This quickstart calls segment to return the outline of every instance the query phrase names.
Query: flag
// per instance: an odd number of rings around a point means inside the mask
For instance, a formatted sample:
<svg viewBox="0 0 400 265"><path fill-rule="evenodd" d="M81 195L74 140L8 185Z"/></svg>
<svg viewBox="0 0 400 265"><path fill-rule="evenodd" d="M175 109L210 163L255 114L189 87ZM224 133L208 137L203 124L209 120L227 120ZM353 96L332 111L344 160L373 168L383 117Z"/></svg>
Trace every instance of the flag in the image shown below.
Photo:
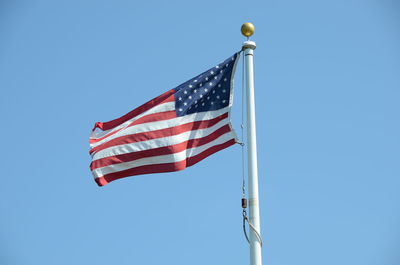
<svg viewBox="0 0 400 265"><path fill-rule="evenodd" d="M97 184L103 186L114 180L134 175L178 171L193 165L214 153L235 144L237 139L230 122L230 111L233 101L233 77L239 53L236 53L223 62L182 84L151 100L121 117L108 122L96 122L90 137L90 153L92 157L90 168Z"/></svg>

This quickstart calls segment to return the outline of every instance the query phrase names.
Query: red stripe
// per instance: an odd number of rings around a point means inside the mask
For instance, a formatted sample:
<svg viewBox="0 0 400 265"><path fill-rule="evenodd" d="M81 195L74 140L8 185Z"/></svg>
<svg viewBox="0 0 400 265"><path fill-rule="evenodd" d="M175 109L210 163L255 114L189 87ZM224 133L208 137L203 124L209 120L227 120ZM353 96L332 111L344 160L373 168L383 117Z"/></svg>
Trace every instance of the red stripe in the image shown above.
<svg viewBox="0 0 400 265"><path fill-rule="evenodd" d="M99 186L104 186L110 182L118 179L130 176L145 174L157 173L178 171L182 170L197 163L212 154L228 147L235 144L235 139L231 139L225 143L213 146L199 154L195 156L188 158L185 160L173 163L159 164L147 165L108 174L102 177L94 179Z"/></svg>
<svg viewBox="0 0 400 265"><path fill-rule="evenodd" d="M108 130L117 126L134 117L135 117L159 104L169 102L173 102L174 100L174 95L175 91L176 90L172 89L151 100L119 118L113 120L108 122L96 122L96 123L93 129L99 128L104 131L104 130Z"/></svg>
<svg viewBox="0 0 400 265"><path fill-rule="evenodd" d="M231 127L227 124L208 135L204 137L195 139L191 139L187 141L178 144L146 150L140 151L124 154L107 157L93 161L90 166L91 171L98 168L120 163L133 161L139 159L149 157L162 155L166 155L180 152L184 150L200 146L208 143L216 139L222 135L231 131Z"/></svg>
<svg viewBox="0 0 400 265"><path fill-rule="evenodd" d="M176 110L171 110L173 111L169 111L154 113L144 116L134 121L127 126L119 129L108 134L100 138L94 139L90 139L89 142L91 143L95 143L104 139L122 130L135 125L151 122L166 120L174 118L176 118Z"/></svg>
<svg viewBox="0 0 400 265"><path fill-rule="evenodd" d="M91 154L112 146L114 146L132 143L138 142L165 137L171 136L194 130L203 129L211 127L219 122L224 119L228 117L228 113L225 113L217 117L209 120L203 120L189 123L163 129L146 132L128 135L122 136L109 141L102 144L91 149L89 152Z"/></svg>

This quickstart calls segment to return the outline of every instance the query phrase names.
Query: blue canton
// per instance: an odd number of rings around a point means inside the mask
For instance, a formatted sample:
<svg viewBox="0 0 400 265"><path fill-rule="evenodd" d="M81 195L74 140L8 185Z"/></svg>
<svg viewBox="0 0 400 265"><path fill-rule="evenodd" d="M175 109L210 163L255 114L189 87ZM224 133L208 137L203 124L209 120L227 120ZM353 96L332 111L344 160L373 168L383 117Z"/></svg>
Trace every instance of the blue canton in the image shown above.
<svg viewBox="0 0 400 265"><path fill-rule="evenodd" d="M231 81L236 61L239 54L238 52L231 57L223 62L175 88L175 107L177 116L182 116L198 112L203 112L221 109L228 106L230 102L231 88Z"/></svg>

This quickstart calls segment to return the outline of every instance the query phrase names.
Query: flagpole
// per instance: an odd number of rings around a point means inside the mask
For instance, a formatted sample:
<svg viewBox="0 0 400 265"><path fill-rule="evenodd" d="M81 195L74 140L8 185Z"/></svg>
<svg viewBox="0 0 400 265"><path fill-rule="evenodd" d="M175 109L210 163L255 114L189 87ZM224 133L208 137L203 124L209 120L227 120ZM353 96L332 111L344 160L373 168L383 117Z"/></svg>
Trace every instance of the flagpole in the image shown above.
<svg viewBox="0 0 400 265"><path fill-rule="evenodd" d="M260 227L259 204L258 179L257 159L256 136L255 104L254 95L254 83L253 60L253 53L256 47L256 43L248 39L254 32L254 25L250 23L243 23L241 30L243 35L247 37L247 41L243 43L242 48L244 55L245 70L244 74L246 87L247 127L247 141L248 163L248 185L249 207L249 222L257 232L257 233L251 229L249 238L250 244L250 265L262 265L261 246Z"/></svg>

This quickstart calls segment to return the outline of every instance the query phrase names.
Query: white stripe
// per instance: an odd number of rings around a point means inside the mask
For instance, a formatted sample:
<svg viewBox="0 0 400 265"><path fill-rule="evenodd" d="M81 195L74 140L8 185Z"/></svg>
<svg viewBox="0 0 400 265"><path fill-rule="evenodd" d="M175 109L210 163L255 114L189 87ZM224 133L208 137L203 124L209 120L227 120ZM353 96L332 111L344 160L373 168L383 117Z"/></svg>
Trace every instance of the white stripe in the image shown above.
<svg viewBox="0 0 400 265"><path fill-rule="evenodd" d="M178 117L172 119L153 122L144 123L131 126L125 129L121 130L114 134L100 141L90 144L91 148L96 147L104 143L119 137L128 135L133 134L146 132L151 131L164 129L172 127L197 121L209 120L217 117L229 111L229 106L221 109L213 111L201 112L190 114L184 116Z"/></svg>
<svg viewBox="0 0 400 265"><path fill-rule="evenodd" d="M180 152L172 154L144 158L128 162L121 163L95 169L92 172L95 178L101 177L107 174L129 169L138 167L140 166L156 164L173 163L182 161L187 158L195 156L199 154L213 146L224 143L232 139L235 139L235 135L231 132L229 132L212 141L207 144L189 149L184 150Z"/></svg>
<svg viewBox="0 0 400 265"><path fill-rule="evenodd" d="M107 157L141 151L156 148L178 144L192 139L196 139L208 136L209 135L218 129L229 123L229 119L228 117L208 128L200 129L191 131L187 131L180 134L165 137L144 141L125 144L114 146L101 150L97 152L93 155L93 161Z"/></svg>
<svg viewBox="0 0 400 265"><path fill-rule="evenodd" d="M132 118L120 125L111 129L103 131L93 131L90 137L90 139L97 139L102 137L119 129L127 126L131 123L140 118L147 115L162 112L175 110L175 102L166 102L168 103L164 103L157 105L150 109Z"/></svg>

